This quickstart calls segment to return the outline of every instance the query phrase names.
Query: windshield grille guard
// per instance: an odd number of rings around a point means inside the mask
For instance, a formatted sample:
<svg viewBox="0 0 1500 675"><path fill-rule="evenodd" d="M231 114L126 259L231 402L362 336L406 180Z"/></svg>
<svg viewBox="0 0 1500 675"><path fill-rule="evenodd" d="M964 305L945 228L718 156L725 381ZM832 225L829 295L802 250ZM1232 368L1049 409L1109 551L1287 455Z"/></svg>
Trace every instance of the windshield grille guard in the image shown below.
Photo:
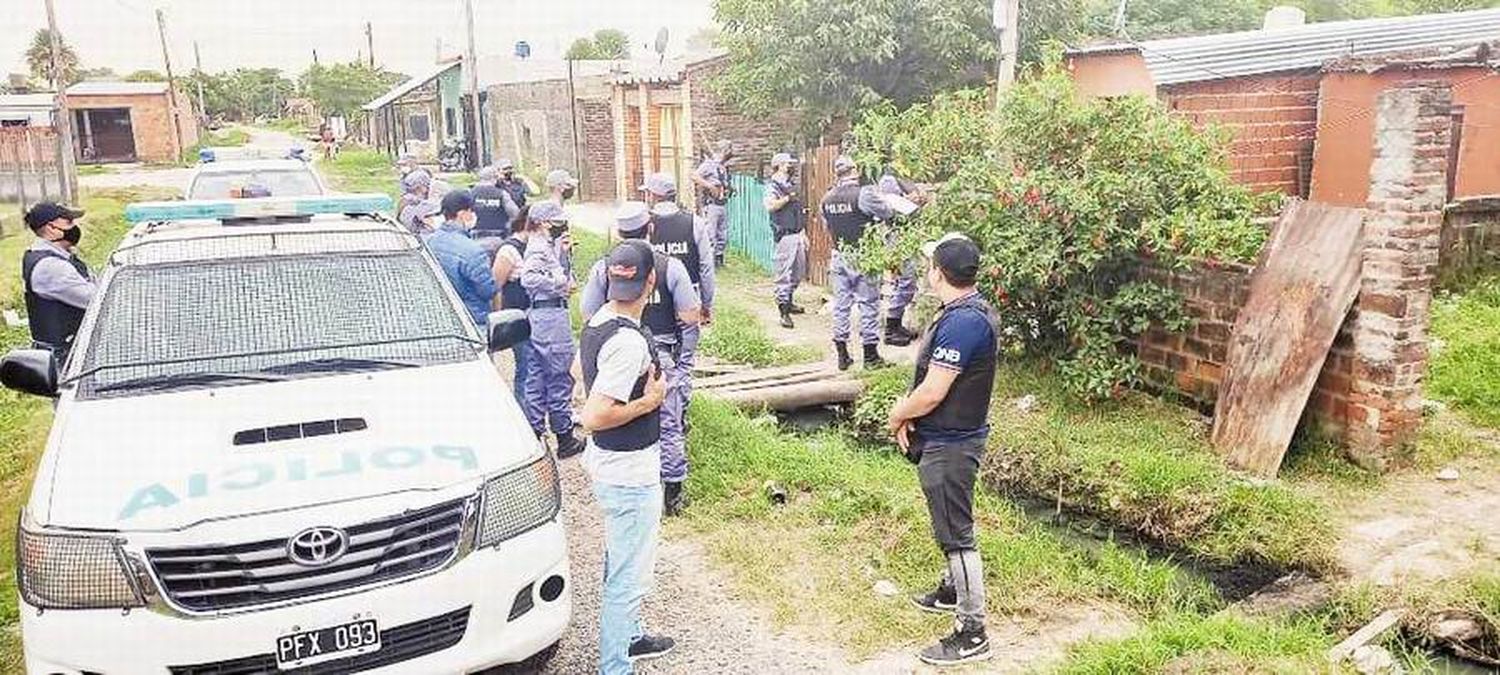
<svg viewBox="0 0 1500 675"><path fill-rule="evenodd" d="M219 225L223 229L213 234L180 238L139 238L157 231L166 221L149 222L143 231L135 235L137 241L127 241L110 254L106 264L110 267L146 267L183 262L203 263L218 260L239 260L258 257L330 254L331 255L396 253L422 250L421 238L385 217L377 215L359 215L378 224L365 227L300 228L283 231L235 231L233 225ZM148 254L152 248L182 251L182 255L153 260ZM351 240L347 246L329 246L340 240ZM234 252L237 244L242 252Z"/></svg>

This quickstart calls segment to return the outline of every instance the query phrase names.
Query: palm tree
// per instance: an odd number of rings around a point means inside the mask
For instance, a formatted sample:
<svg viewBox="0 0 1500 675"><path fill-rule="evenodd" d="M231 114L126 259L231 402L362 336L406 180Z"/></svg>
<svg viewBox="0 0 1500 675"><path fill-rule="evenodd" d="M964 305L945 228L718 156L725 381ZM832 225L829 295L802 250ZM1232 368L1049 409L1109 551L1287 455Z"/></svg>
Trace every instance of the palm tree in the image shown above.
<svg viewBox="0 0 1500 675"><path fill-rule="evenodd" d="M35 34L30 46L24 54L31 76L38 80L52 82L51 35L49 29L39 29ZM66 42L62 42L60 52L60 69L66 85L78 81L79 71L79 61L75 52ZM59 83L53 82L53 88L57 87Z"/></svg>

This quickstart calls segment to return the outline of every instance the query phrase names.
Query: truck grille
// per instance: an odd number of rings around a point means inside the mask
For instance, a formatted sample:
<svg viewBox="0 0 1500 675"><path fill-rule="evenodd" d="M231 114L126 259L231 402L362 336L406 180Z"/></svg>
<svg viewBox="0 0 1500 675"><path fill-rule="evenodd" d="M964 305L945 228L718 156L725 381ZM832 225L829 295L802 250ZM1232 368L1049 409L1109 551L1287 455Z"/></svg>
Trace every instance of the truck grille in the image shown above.
<svg viewBox="0 0 1500 675"><path fill-rule="evenodd" d="M358 672L395 664L435 653L458 644L465 635L471 608L467 608L421 621L381 631L381 649L370 653L292 670L280 671L286 675L320 675ZM278 672L275 654L263 654L254 656L218 662L174 667L169 668L170 675L252 675Z"/></svg>
<svg viewBox="0 0 1500 675"><path fill-rule="evenodd" d="M288 539L280 538L239 545L193 548L147 549L146 554L165 595L177 605L189 611L210 612L268 604L412 576L442 566L454 556L463 532L469 499L462 499L347 528L348 546L343 556L327 566L309 567L295 563L288 557Z"/></svg>

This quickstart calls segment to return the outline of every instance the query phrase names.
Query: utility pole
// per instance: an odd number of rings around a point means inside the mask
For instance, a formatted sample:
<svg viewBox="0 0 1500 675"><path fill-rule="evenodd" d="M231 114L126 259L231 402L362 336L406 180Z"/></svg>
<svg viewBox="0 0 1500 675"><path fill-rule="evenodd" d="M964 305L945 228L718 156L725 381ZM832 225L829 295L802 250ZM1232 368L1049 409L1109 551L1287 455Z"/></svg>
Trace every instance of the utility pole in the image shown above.
<svg viewBox="0 0 1500 675"><path fill-rule="evenodd" d="M994 24L999 37L1000 53L997 65L996 102L999 106L1001 95L1015 80L1019 41L1019 27L1020 0L995 0L993 5L994 11Z"/></svg>
<svg viewBox="0 0 1500 675"><path fill-rule="evenodd" d="M71 113L66 106L66 93L67 83L63 76L61 59L62 41L57 25L53 0L45 0L50 37L51 75L55 91L54 110L54 120L59 138L60 190L69 202L78 203L78 190L76 174L76 157L74 149L74 141L71 129Z"/></svg>
<svg viewBox="0 0 1500 675"><path fill-rule="evenodd" d="M365 33L367 44L368 62L371 69L375 69L375 54L373 46L373 34L372 23L367 21L365 25Z"/></svg>
<svg viewBox="0 0 1500 675"><path fill-rule="evenodd" d="M201 61L201 55L198 41L194 39L193 43L195 62L195 75L196 89L199 112L203 119L207 120L207 114L204 96L203 81L203 72Z"/></svg>
<svg viewBox="0 0 1500 675"><path fill-rule="evenodd" d="M162 51L168 86L170 112L174 127L176 153L180 156L184 150L182 132L175 83L175 79L171 63L166 36L166 27L164 11L158 7L156 14Z"/></svg>
<svg viewBox="0 0 1500 675"><path fill-rule="evenodd" d="M476 52L473 12L473 0L465 0L465 15L467 30L467 49L465 69L468 73L468 84L472 98L472 105L474 125L474 139L475 154L470 160L476 164L481 163L484 153L483 122L478 81L478 64Z"/></svg>

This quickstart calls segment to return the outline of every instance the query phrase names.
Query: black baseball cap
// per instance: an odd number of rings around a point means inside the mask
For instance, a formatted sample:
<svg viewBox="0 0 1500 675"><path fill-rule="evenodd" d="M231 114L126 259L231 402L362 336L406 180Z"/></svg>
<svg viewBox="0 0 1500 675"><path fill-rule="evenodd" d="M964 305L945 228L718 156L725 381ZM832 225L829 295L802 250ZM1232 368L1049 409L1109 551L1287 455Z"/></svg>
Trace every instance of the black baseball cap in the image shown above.
<svg viewBox="0 0 1500 675"><path fill-rule="evenodd" d="M39 202L27 211L24 217L26 224L34 231L60 218L75 220L82 218L85 214L84 210L75 209L53 202Z"/></svg>
<svg viewBox="0 0 1500 675"><path fill-rule="evenodd" d="M474 209L475 203L472 194L468 189L451 190L441 198L441 210L445 218L452 218L462 211Z"/></svg>
<svg viewBox="0 0 1500 675"><path fill-rule="evenodd" d="M980 265L980 252L976 244L966 236L956 232L947 234L938 240L923 246L923 251L944 274L950 282L960 285L968 285L973 283L977 277Z"/></svg>
<svg viewBox="0 0 1500 675"><path fill-rule="evenodd" d="M654 253L649 244L640 240L627 240L619 244L611 251L607 260L608 288L608 298L614 301L633 302L641 298L644 293L647 280L654 267Z"/></svg>

